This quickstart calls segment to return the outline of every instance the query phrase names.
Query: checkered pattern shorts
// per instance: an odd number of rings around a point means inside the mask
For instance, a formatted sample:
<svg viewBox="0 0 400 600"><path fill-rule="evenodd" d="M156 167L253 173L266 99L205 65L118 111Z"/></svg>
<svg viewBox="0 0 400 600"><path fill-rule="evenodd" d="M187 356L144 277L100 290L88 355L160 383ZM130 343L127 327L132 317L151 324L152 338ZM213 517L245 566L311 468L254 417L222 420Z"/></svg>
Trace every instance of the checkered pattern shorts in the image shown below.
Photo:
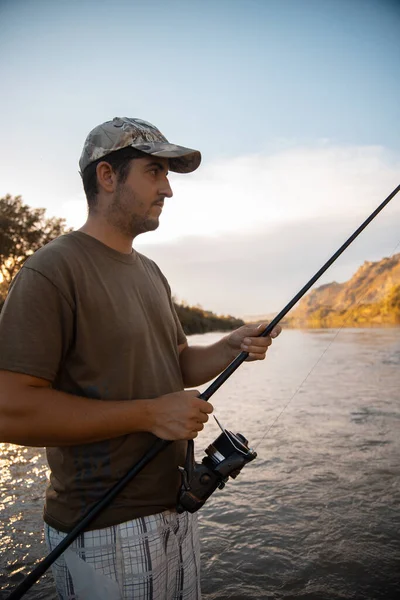
<svg viewBox="0 0 400 600"><path fill-rule="evenodd" d="M60 600L200 600L200 552L197 522L197 516L189 513L178 514L172 510L133 520L114 526L82 533L55 562L52 567L58 595ZM45 539L50 552L66 535L45 524Z"/></svg>

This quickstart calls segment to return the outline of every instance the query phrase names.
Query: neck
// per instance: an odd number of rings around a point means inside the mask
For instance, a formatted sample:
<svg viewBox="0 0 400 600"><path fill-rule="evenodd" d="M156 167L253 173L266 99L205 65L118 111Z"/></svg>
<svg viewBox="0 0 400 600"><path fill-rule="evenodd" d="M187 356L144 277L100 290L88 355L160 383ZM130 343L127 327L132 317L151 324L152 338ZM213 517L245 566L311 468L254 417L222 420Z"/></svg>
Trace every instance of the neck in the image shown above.
<svg viewBox="0 0 400 600"><path fill-rule="evenodd" d="M132 246L133 238L125 235L112 225L101 218L89 215L87 221L79 230L80 231L95 238L116 251L126 254L132 254Z"/></svg>

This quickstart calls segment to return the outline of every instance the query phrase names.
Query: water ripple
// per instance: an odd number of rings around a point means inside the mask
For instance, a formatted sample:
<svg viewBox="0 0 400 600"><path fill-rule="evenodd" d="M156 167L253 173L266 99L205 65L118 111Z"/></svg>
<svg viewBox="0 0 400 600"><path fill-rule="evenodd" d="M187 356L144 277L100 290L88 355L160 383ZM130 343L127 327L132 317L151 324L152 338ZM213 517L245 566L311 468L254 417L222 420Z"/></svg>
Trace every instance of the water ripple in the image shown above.
<svg viewBox="0 0 400 600"><path fill-rule="evenodd" d="M400 415L398 408L400 329L342 330L316 367L312 368L334 336L330 331L286 331L273 345L264 364L243 365L212 399L217 416L229 430L242 432L257 450L258 458L247 466L237 479L215 494L199 513L202 542L202 587L204 600L351 600L398 600L400 596ZM0 448L1 565L0 582L4 593L21 580L44 553L41 516L47 469L43 450L2 444ZM47 574L31 592L29 599L56 600L51 575ZM199 459L204 455L203 449L218 436L219 430L212 420L197 440L196 454ZM196 337L195 343L209 343L219 338L215 333Z"/></svg>

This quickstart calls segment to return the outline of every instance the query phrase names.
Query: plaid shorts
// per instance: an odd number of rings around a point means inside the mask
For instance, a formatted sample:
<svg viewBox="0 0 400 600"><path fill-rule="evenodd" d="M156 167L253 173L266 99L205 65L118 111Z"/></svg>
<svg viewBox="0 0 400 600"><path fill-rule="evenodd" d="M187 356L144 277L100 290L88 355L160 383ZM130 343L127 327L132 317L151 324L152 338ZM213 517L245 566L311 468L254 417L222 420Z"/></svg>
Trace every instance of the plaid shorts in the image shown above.
<svg viewBox="0 0 400 600"><path fill-rule="evenodd" d="M167 511L162 513L136 519L114 526L82 533L55 562L52 567L58 595L60 600L200 600L200 549L196 515ZM49 552L67 535L45 524L45 537Z"/></svg>

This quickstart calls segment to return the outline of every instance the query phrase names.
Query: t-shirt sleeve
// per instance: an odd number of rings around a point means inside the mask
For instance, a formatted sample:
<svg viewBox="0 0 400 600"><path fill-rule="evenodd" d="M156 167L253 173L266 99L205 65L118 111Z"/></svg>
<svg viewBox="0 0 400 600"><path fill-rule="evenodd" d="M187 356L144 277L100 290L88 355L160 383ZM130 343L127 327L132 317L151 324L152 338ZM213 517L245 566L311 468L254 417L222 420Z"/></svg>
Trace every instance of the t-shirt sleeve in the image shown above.
<svg viewBox="0 0 400 600"><path fill-rule="evenodd" d="M6 301L0 314L0 369L8 370L46 379L53 382L59 370L61 362L68 351L73 335L73 326L74 320L73 309L67 300L53 282L37 270L24 266L16 277L11 286Z"/></svg>

